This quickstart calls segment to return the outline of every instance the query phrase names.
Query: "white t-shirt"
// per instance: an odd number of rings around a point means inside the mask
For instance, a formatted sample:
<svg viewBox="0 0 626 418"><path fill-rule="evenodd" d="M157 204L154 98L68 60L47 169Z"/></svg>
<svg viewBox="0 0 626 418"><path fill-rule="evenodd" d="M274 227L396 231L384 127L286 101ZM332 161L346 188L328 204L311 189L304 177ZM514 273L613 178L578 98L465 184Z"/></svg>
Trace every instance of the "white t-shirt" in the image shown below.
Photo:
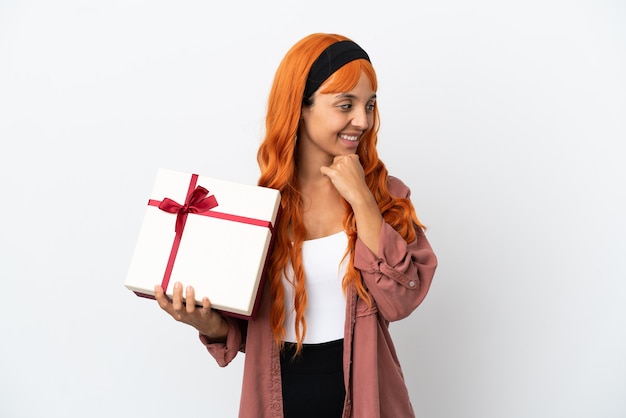
<svg viewBox="0 0 626 418"><path fill-rule="evenodd" d="M304 315L306 320L307 329L303 343L310 344L315 344L342 339L344 335L344 329L346 302L342 288L342 283L349 257L343 259L348 243L346 232L342 231L330 236L304 241L302 249L303 264L306 283L307 304ZM292 283L293 271L290 265L287 270L290 278L283 276L283 282L285 289L285 342L296 342L295 327L294 294L295 290Z"/></svg>

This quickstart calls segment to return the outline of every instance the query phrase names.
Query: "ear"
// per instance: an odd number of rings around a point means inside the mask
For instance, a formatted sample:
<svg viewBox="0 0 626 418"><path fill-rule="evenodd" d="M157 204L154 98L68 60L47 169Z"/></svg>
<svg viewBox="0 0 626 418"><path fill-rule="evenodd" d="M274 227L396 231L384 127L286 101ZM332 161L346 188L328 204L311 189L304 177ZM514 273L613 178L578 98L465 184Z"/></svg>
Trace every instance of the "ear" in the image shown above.
<svg viewBox="0 0 626 418"><path fill-rule="evenodd" d="M300 109L299 121L303 121L304 117L304 113L305 109L307 109L308 106L304 101Z"/></svg>

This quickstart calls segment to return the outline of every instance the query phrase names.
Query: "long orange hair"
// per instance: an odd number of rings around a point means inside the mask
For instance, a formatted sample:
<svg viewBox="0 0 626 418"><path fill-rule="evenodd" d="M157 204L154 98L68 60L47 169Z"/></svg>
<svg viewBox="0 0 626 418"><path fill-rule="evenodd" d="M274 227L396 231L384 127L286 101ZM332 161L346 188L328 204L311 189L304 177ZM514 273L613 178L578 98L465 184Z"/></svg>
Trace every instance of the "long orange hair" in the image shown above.
<svg viewBox="0 0 626 418"><path fill-rule="evenodd" d="M297 352L301 349L306 329L304 314L306 303L305 277L301 253L305 232L302 215L302 198L299 190L296 153L296 139L303 102L304 89L309 69L317 57L332 43L349 39L341 35L316 33L303 38L289 50L278 67L268 99L265 136L257 153L257 158L261 173L258 185L278 189L281 193L282 215L276 227L276 239L267 272L272 303L270 318L272 332L278 345L282 347L285 334L284 328L285 310L282 275L287 273L287 266L292 265L295 300ZM357 152L364 170L366 182L376 200L385 221L395 228L408 243L416 238L416 225L419 232L423 227L418 220L411 202L407 199L392 196L387 188L388 171L378 156L376 146L379 127L379 115L376 104L374 110L374 125L360 141ZM320 93L336 93L350 91L357 83L362 72L369 78L373 90L377 91L377 78L370 61L359 59L346 64L334 73L319 89ZM349 204L344 200L345 212L343 223L349 242L346 254L349 262L342 284L345 293L348 286L354 286L359 297L371 304L371 298L363 282L359 271L354 266L354 252L357 236L354 214Z"/></svg>

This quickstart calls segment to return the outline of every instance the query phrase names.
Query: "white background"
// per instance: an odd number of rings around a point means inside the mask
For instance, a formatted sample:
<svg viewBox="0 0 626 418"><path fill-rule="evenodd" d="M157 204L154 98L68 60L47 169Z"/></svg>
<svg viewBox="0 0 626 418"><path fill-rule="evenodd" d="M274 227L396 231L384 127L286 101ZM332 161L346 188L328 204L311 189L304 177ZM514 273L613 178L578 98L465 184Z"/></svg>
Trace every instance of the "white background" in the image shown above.
<svg viewBox="0 0 626 418"><path fill-rule="evenodd" d="M0 0L0 285L0 417L162 417L177 416L236 417L243 356L225 369L219 368L198 341L194 330L172 320L151 301L135 297L123 284L149 192L158 166L255 184L258 174L255 155L263 130L265 103L274 71L288 47L310 32L338 32L353 38L368 51L381 79L378 94L382 120L379 153L391 171L412 187L415 206L441 262L430 295L410 318L391 325L417 416L433 418L616 418L626 416L626 152L626 5L620 1L364 1L162 1Z"/></svg>

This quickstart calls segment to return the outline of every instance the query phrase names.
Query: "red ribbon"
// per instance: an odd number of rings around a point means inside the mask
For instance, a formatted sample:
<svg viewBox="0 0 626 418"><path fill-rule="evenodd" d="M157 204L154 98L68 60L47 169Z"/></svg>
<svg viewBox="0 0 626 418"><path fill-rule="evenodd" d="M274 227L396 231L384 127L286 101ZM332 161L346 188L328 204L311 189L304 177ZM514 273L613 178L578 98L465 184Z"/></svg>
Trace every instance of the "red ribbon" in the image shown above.
<svg viewBox="0 0 626 418"><path fill-rule="evenodd" d="M273 233L273 227L270 221L266 221L229 214L212 211L210 210L219 204L214 196L208 196L208 190L201 186L196 186L198 178L198 174L192 174L186 198L184 204L180 204L169 198L165 198L161 201L150 199L148 205L157 207L166 212L177 215L175 227L176 234L172 246L161 285L165 292L167 289L182 236L188 215L190 213L249 224L269 228Z"/></svg>
<svg viewBox="0 0 626 418"><path fill-rule="evenodd" d="M218 205L217 201L214 196L207 197L208 193L207 189L201 186L197 186L188 197L184 205L182 205L169 198L164 198L158 206L158 208L168 213L177 214L177 217L175 227L175 232L178 234L182 234L187 217L189 213L199 214L207 211Z"/></svg>

